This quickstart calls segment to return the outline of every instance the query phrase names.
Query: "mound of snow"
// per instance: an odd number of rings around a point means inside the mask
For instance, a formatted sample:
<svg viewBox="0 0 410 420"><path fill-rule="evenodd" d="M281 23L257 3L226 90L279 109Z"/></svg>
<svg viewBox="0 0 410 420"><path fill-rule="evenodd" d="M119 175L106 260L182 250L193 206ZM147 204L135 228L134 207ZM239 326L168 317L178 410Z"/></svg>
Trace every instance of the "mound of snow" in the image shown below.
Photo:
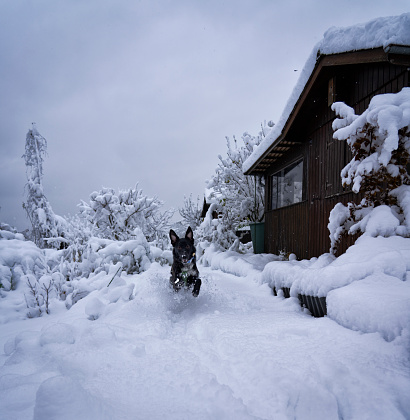
<svg viewBox="0 0 410 420"><path fill-rule="evenodd" d="M328 317L332 319L347 328L360 331L366 333L379 332L387 341L391 341L402 334L403 330L410 327L410 281L402 281L395 277L381 273L377 273L344 287L331 291L327 296Z"/></svg>
<svg viewBox="0 0 410 420"><path fill-rule="evenodd" d="M410 239L401 237L380 237L362 236L342 255L337 258L329 254L325 254L317 258L312 258L311 260L274 262L267 264L262 274L262 281L278 289L282 287L288 287L292 296L296 297L300 294L323 297L327 295L331 290L346 286L354 281L361 280L375 273L381 272L397 278L402 281L406 279L407 274L410 270Z"/></svg>
<svg viewBox="0 0 410 420"><path fill-rule="evenodd" d="M200 259L200 263L205 266L210 267L215 270L221 270L221 271L239 276L245 277L258 274L263 270L267 263L281 260L281 257L271 254L256 254L250 253L242 254L235 251L221 251L218 247L212 244L206 248L203 255Z"/></svg>
<svg viewBox="0 0 410 420"><path fill-rule="evenodd" d="M14 290L18 288L20 283L21 277L25 275L32 274L39 278L43 274L46 268L46 264L43 252L32 242L18 239L10 239L8 240L0 240L0 283L6 291Z"/></svg>
<svg viewBox="0 0 410 420"><path fill-rule="evenodd" d="M113 418L107 412L100 399L95 398L84 389L79 382L72 379L66 376L54 376L42 382L37 392L36 397L33 420L42 420L46 419L53 420L94 419L108 420Z"/></svg>

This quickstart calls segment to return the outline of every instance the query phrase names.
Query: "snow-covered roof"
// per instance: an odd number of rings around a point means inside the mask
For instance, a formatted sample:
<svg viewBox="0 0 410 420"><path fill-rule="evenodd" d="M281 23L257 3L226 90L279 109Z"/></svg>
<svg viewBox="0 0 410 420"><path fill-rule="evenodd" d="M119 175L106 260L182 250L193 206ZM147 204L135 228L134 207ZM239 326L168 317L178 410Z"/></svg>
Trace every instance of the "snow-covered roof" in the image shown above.
<svg viewBox="0 0 410 420"><path fill-rule="evenodd" d="M322 40L317 43L313 49L301 73L297 83L287 103L281 116L270 133L254 150L247 160L243 163L243 173L248 172L252 167L278 138L281 134L310 77L314 70L319 56L336 54L348 52L378 48L383 47L387 52L391 45L410 46L410 13L406 13L398 16L378 18L365 23L343 28L332 27L325 32Z"/></svg>

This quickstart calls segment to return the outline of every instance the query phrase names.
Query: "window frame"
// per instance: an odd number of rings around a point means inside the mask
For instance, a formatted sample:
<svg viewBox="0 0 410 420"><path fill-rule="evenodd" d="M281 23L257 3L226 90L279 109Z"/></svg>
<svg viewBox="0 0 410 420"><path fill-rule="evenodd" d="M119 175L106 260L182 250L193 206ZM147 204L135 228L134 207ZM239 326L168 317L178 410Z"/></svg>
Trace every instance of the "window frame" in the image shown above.
<svg viewBox="0 0 410 420"><path fill-rule="evenodd" d="M271 210L275 210L298 204L304 201L306 196L305 191L305 160L303 156L299 157L280 169L279 171L276 171L269 176L269 188L270 192L269 209ZM281 192L283 195L284 185L283 180L285 179L285 175L290 172L300 164L301 164L301 171L300 169L301 177L300 184L301 192L300 197L297 202L295 199L294 189L293 192L293 201L289 203L283 203L283 197L281 197ZM278 181L279 178L282 182L275 181L275 176ZM276 191L274 194L274 187L276 183Z"/></svg>

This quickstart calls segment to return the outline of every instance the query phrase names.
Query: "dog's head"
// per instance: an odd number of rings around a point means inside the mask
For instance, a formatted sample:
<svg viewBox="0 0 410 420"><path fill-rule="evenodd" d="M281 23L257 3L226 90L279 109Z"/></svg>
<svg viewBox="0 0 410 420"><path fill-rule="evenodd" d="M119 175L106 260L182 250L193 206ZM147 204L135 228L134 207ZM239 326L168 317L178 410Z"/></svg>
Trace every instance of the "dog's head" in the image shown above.
<svg viewBox="0 0 410 420"><path fill-rule="evenodd" d="M195 256L195 249L194 245L193 232L191 228L192 227L188 227L185 238L179 238L177 234L171 229L170 234L171 243L173 247L173 253L175 258L184 264L188 263L193 261Z"/></svg>

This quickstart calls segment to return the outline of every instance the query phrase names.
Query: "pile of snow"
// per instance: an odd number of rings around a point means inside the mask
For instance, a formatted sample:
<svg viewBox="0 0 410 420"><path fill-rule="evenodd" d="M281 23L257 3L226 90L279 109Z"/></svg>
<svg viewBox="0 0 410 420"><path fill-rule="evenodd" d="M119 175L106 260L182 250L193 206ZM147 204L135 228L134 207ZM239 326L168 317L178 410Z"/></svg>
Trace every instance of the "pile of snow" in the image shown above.
<svg viewBox="0 0 410 420"><path fill-rule="evenodd" d="M12 319L39 316L45 312L49 313L49 305L52 299L59 299L59 295L63 292L63 276L57 272L51 273L47 263L47 259L44 252L37 247L32 241L25 241L23 235L6 231L0 230L1 237L0 242L0 295L1 303L6 310L4 315L0 322L7 322Z"/></svg>
<svg viewBox="0 0 410 420"><path fill-rule="evenodd" d="M380 47L387 48L392 45L410 45L410 13L406 13L398 16L380 17L364 23L358 24L343 28L333 27L329 28L325 33L322 40L317 46L317 51L321 54L327 55L366 49L372 49Z"/></svg>
<svg viewBox="0 0 410 420"><path fill-rule="evenodd" d="M410 281L401 281L397 277L378 272L344 287L330 291L327 297L328 317L336 321L347 328L367 333L379 332L386 341L391 341L400 336L405 331L409 332L410 320Z"/></svg>
<svg viewBox="0 0 410 420"><path fill-rule="evenodd" d="M116 303L118 300L125 301L132 299L133 285L127 284L123 278L127 274L123 274L121 262L110 266L107 271L101 271L88 277L79 278L72 281L69 284L65 301L65 307L70 308L80 300L91 294L94 297L87 304L86 312L90 319L96 319L101 315L101 311L106 308L107 304ZM96 293L100 297L96 298Z"/></svg>
<svg viewBox="0 0 410 420"><path fill-rule="evenodd" d="M199 267L203 284L199 297L194 299L190 293L174 295L169 286L169 268L155 263L144 273L128 275L123 272L108 285L116 267L112 266L109 274L101 272L93 277L92 291L69 310L53 311L46 317L8 322L0 327L0 384L0 417L11 420L72 419L133 420L137 418L146 419L250 420L259 419L360 419L403 420L410 417L410 385L408 351L409 336L402 335L390 343L377 334L362 334L339 325L330 318L314 319L301 309L296 299L275 298L267 285L250 281L257 267L262 269L264 256L244 255L243 260L254 263L254 256L261 262L247 265L236 256L244 277L235 276L203 266ZM227 252L226 259L232 261L233 254ZM4 307L0 305L0 318L5 313ZM227 270L232 270L233 262L225 265ZM219 265L223 266L222 255L218 255Z"/></svg>
<svg viewBox="0 0 410 420"><path fill-rule="evenodd" d="M153 260L161 264L162 265L172 265L173 257L172 251L168 249L162 249L156 246L151 245L150 248L150 252Z"/></svg>
<svg viewBox="0 0 410 420"><path fill-rule="evenodd" d="M410 326L410 239L401 237L380 237L362 236L342 255L337 258L329 254L325 254L316 259L297 261L275 261L266 265L261 277L262 282L267 283L278 290L283 287L290 288L290 295L297 298L299 294L320 297L327 296L327 304L328 316L345 327L364 332L380 332L386 340L390 340L401 334L404 328Z"/></svg>
<svg viewBox="0 0 410 420"><path fill-rule="evenodd" d="M249 157L243 164L243 171L246 173L267 150L275 141L280 136L285 125L316 66L318 55L327 55L365 49L369 49L381 47L388 49L390 45L402 45L406 46L410 45L410 13L406 13L399 16L378 18L363 24L342 28L331 28L325 32L323 38L313 49L307 60L294 89L287 103L279 120L272 130L259 145L254 148L254 152Z"/></svg>
<svg viewBox="0 0 410 420"><path fill-rule="evenodd" d="M22 277L29 274L33 274L38 277L45 273L47 266L44 255L40 249L32 242L28 241L24 241L23 235L0 230L1 237L0 242L0 286L6 291L14 290L18 288L22 281Z"/></svg>
<svg viewBox="0 0 410 420"><path fill-rule="evenodd" d="M4 239L6 240L15 239L19 240L23 240L25 239L23 234L17 232L17 230L9 225L5 223L0 223L0 240Z"/></svg>
<svg viewBox="0 0 410 420"><path fill-rule="evenodd" d="M231 250L223 251L218 247L213 244L206 248L203 255L200 259L200 262L203 266L212 268L214 270L218 270L241 277L247 277L249 276L255 278L260 275L266 264L273 261L280 261L282 258L273 254L257 254L249 253L243 254Z"/></svg>

